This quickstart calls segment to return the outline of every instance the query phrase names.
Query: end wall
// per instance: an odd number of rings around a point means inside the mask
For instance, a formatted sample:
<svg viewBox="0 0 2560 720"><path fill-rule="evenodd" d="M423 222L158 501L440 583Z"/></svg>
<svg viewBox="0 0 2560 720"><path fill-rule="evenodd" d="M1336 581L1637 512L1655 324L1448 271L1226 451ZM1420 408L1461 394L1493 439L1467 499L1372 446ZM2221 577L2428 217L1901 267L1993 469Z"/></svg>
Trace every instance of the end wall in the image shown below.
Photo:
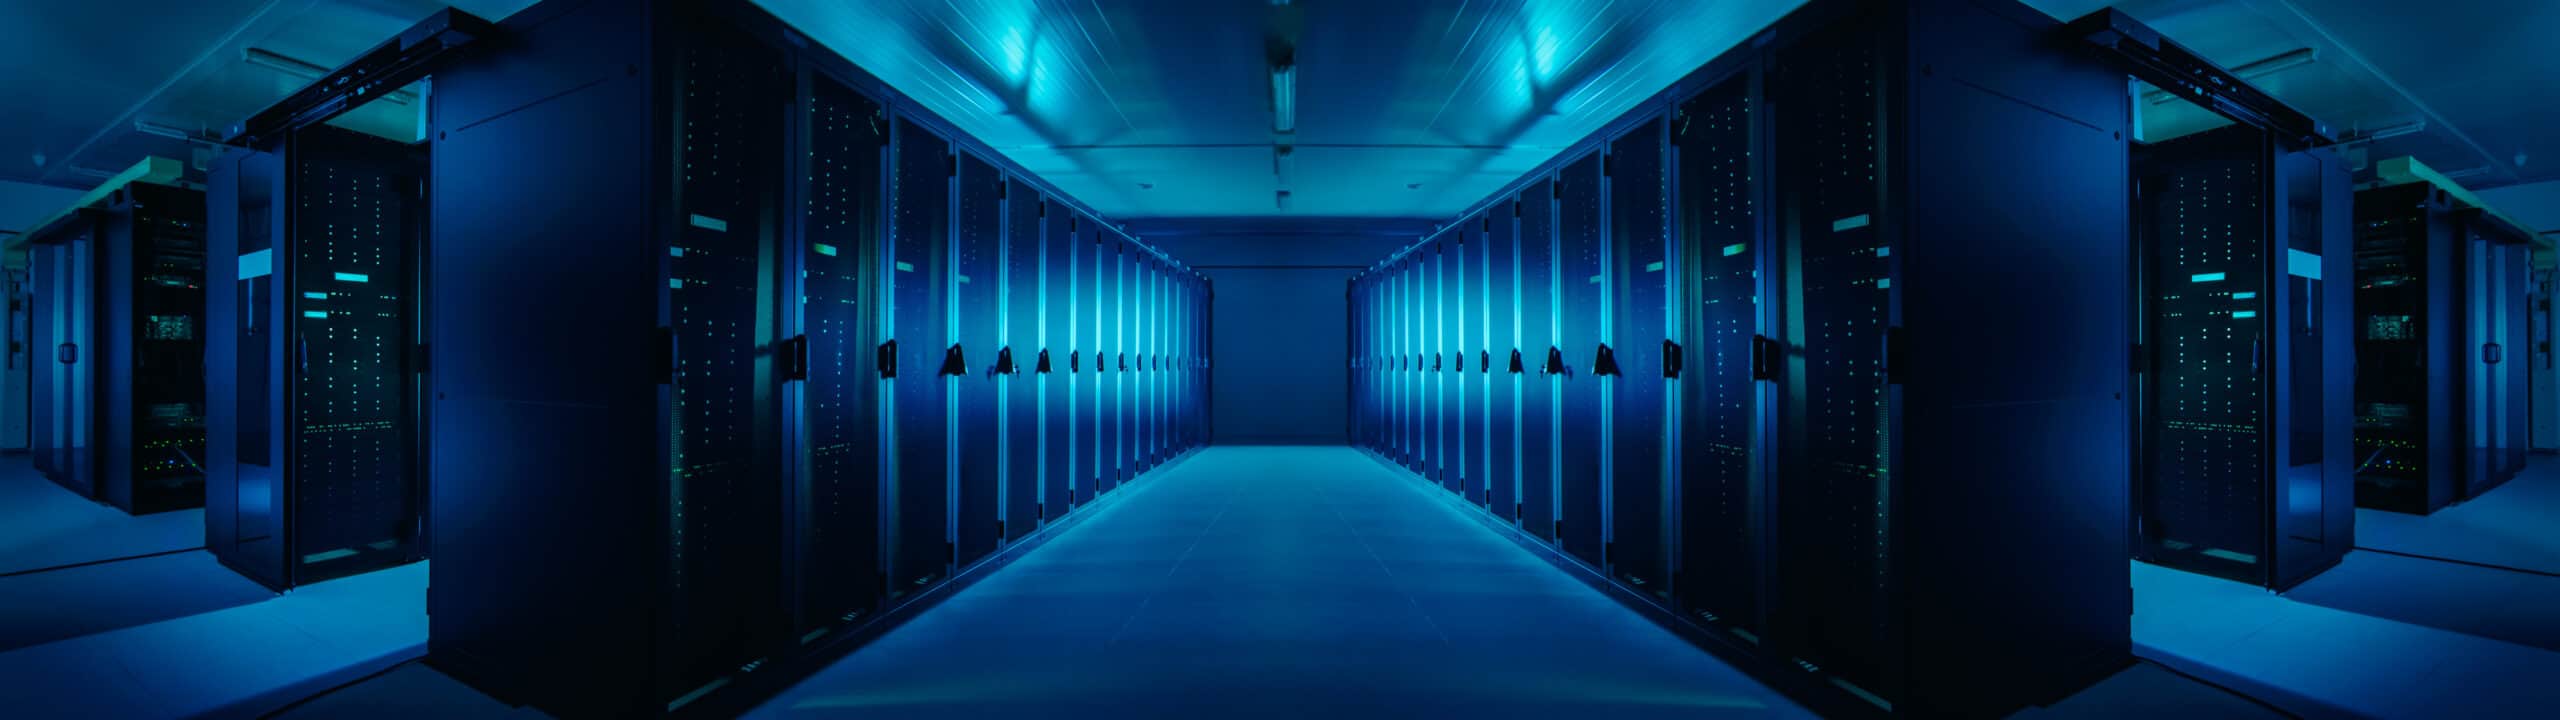
<svg viewBox="0 0 2560 720"><path fill-rule="evenodd" d="M1210 276L1215 296L1212 311L1212 441L1218 444L1341 444L1347 442L1347 280L1353 273L1432 230L1430 221L1358 219L1313 220L1286 218L1180 219L1130 220L1128 230Z"/></svg>

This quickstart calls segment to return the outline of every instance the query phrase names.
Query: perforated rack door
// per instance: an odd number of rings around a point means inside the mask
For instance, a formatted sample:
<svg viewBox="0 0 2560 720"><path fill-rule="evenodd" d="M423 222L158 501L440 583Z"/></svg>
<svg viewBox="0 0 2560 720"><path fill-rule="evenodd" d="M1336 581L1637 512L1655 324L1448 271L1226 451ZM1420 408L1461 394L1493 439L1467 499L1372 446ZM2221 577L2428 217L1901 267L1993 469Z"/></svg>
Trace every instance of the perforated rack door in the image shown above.
<svg viewBox="0 0 2560 720"><path fill-rule="evenodd" d="M1509 203L1498 203L1485 211L1484 266L1480 286L1484 311L1487 388L1485 411L1487 418L1487 504L1496 516L1516 523L1521 500L1522 464L1520 456L1521 394L1536 375L1512 372L1510 362L1515 352L1525 359L1528 355L1521 341L1521 325L1517 291L1518 222Z"/></svg>
<svg viewBox="0 0 2560 720"><path fill-rule="evenodd" d="M958 374L945 377L954 411L950 452L955 464L953 526L956 565L963 567L994 551L1000 537L1002 459L999 454L998 380L995 368L1002 343L998 339L1002 319L1000 296L1005 220L1003 212L1004 179L991 163L965 152L958 155L958 219L953 243L954 273L950 283L953 342L960 350Z"/></svg>
<svg viewBox="0 0 2560 720"><path fill-rule="evenodd" d="M1107 417L1104 402L1107 377L1104 373L1103 284L1109 267L1103 259L1109 254L1101 236L1107 231L1079 212L1078 217L1076 307L1076 342L1081 351L1080 363L1071 357L1071 368L1079 377L1076 411L1080 428L1076 471L1075 502L1080 505L1090 502L1101 491L1100 478L1106 465L1104 458L1107 443L1104 436Z"/></svg>
<svg viewBox="0 0 2560 720"><path fill-rule="evenodd" d="M1042 203L1038 190L1020 179L1009 179L1006 194L1006 227L1003 294L1005 336L998 341L1008 351L1014 367L997 381L1005 386L1002 410L1004 457L1004 510L1000 526L1007 541L1018 539L1040 526L1040 488L1044 438L1041 432L1040 382L1046 377L1038 373L1041 301Z"/></svg>
<svg viewBox="0 0 2560 720"><path fill-rule="evenodd" d="M1547 361L1552 353L1561 356L1557 326L1556 294L1557 270L1554 182L1548 178L1523 189L1518 197L1519 322L1524 369L1520 398L1520 524L1534 536L1552 542L1557 528L1556 444L1559 397L1563 377L1547 372Z"/></svg>
<svg viewBox="0 0 2560 720"><path fill-rule="evenodd" d="M1563 360L1559 406L1561 419L1559 439L1559 542L1562 549L1598 569L1607 566L1604 558L1606 475L1606 399L1611 379L1596 372L1600 348L1609 342L1607 241L1602 156L1596 153L1569 164L1559 174L1557 188L1557 332Z"/></svg>
<svg viewBox="0 0 2560 720"><path fill-rule="evenodd" d="M780 459L778 436L780 375L767 351L777 339L779 264L773 209L778 203L786 96L778 54L740 33L708 27L688 40L681 52L679 150L677 207L683 223L668 250L666 299L674 349L668 524L668 610L659 700L672 700L769 653L788 633L787 603L783 600Z"/></svg>
<svg viewBox="0 0 2560 720"><path fill-rule="evenodd" d="M1459 385L1457 414L1462 493L1470 505L1484 506L1487 501L1489 410L1487 399L1488 380L1484 361L1488 358L1483 291L1487 234L1478 215L1460 219L1456 232L1462 239L1456 248L1456 264L1451 271L1458 338L1452 343L1459 367L1453 376Z"/></svg>
<svg viewBox="0 0 2560 720"><path fill-rule="evenodd" d="M879 605L882 543L878 365L877 346L878 283L884 210L883 175L889 128L882 106L819 73L813 76L805 130L808 143L802 327L807 336L808 376L804 394L807 494L801 510L805 530L798 569L804 633L869 616Z"/></svg>
<svg viewBox="0 0 2560 720"><path fill-rule="evenodd" d="M2154 363L2145 411L2148 421L2140 515L2147 560L2249 582L2261 582L2267 527L2268 382L2275 351L2266 334L2269 318L2266 155L2253 131L2190 137L2156 146L2150 154L2152 172L2142 179L2147 247L2147 338Z"/></svg>
<svg viewBox="0 0 2560 720"><path fill-rule="evenodd" d="M1656 118L1609 142L1609 203L1612 346L1620 374L1611 377L1611 477L1609 562L1613 576L1664 604L1671 602L1670 563L1671 558L1669 468L1664 434L1671 426L1674 410L1667 395L1669 323L1677 317L1670 304L1678 262L1668 238L1667 121Z"/></svg>
<svg viewBox="0 0 2560 720"><path fill-rule="evenodd" d="M1096 234L1095 253L1095 304L1096 340L1092 357L1096 383L1096 457L1094 482L1096 494L1108 492L1117 486L1122 465L1120 418L1121 378L1125 373L1112 365L1113 354L1119 351L1123 335L1120 325L1120 287L1123 259L1117 238L1106 229Z"/></svg>
<svg viewBox="0 0 2560 720"><path fill-rule="evenodd" d="M1090 456L1090 415L1075 412L1089 382L1080 371L1086 345L1081 342L1083 329L1091 324L1078 315L1079 259L1091 246L1078 240L1084 226L1076 220L1076 212L1054 203L1047 211L1042 270L1042 344L1048 354L1050 372L1042 377L1046 417L1043 429L1045 442L1043 513L1046 518L1064 517L1078 500L1079 475L1075 470L1079 461Z"/></svg>
<svg viewBox="0 0 2560 720"><path fill-rule="evenodd" d="M1420 339L1418 345L1423 432L1425 477L1447 489L1455 487L1450 479L1452 464L1448 409L1448 380L1445 370L1448 352L1446 334L1449 324L1445 300L1447 244L1445 239L1423 250L1419 258L1419 279Z"/></svg>
<svg viewBox="0 0 2560 720"><path fill-rule="evenodd" d="M893 294L891 340L896 343L893 390L896 481L890 494L893 544L887 592L892 599L926 587L943 576L950 554L947 518L949 503L945 384L940 373L951 338L946 326L946 288L948 280L953 172L950 143L901 115L895 123L890 269L886 274Z"/></svg>
<svg viewBox="0 0 2560 720"><path fill-rule="evenodd" d="M1754 367L1754 349L1766 305L1760 298L1763 256L1752 153L1755 113L1749 76L1725 80L1683 103L1672 129L1676 150L1683 271L1692 290L1683 303L1688 358L1681 381L1681 451L1679 604L1685 615L1761 637L1761 496L1758 420L1762 409Z"/></svg>
<svg viewBox="0 0 2560 720"><path fill-rule="evenodd" d="M1897 663L1889 622L1891 561L1888 382L1884 358L1890 305L1890 247L1879 230L1877 33L1864 22L1842 22L1826 28L1781 51L1768 89L1773 115L1781 236L1790 243L1782 273L1786 360L1781 368L1776 577L1772 633L1787 654L1890 700L1897 694L1886 680Z"/></svg>
<svg viewBox="0 0 2560 720"><path fill-rule="evenodd" d="M294 427L290 438L294 581L308 583L412 560L420 513L410 386L412 256L419 212L420 169L402 145L331 128L298 132L288 153L293 170L292 240L291 335L286 338Z"/></svg>

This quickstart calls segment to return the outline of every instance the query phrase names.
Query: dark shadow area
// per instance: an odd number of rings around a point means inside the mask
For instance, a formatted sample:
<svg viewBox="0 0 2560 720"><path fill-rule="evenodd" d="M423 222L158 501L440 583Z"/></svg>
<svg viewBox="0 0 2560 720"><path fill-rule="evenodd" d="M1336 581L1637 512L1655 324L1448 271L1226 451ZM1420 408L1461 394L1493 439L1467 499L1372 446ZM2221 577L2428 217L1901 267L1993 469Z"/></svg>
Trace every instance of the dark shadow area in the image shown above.
<svg viewBox="0 0 2560 720"><path fill-rule="evenodd" d="M2024 719L2043 718L2105 719L2112 718L2178 718L2189 720L2255 718L2287 718L2292 716L2268 704L2150 662L2139 662L2082 691L2049 706L2028 709L2011 717Z"/></svg>
<svg viewBox="0 0 2560 720"><path fill-rule="evenodd" d="M2560 458L2537 456L2512 480L2472 498L2423 516L2364 509L2357 511L2357 546L2362 548L2555 574L2560 574L2560 522Z"/></svg>
<svg viewBox="0 0 2560 720"><path fill-rule="evenodd" d="M505 705L420 662L405 663L284 707L264 717L285 719L366 718L377 720L425 720L445 718L540 718L548 716L531 709Z"/></svg>
<svg viewBox="0 0 2560 720"><path fill-rule="evenodd" d="M2560 578L2367 551L2350 554L2343 563L2287 593L2287 599L2353 613L2550 650L2560 650Z"/></svg>
<svg viewBox="0 0 2560 720"><path fill-rule="evenodd" d="M50 481L35 470L26 454L0 456L0 576L120 559L201 548L204 543L203 510L192 509L135 516L78 495Z"/></svg>
<svg viewBox="0 0 2560 720"><path fill-rule="evenodd" d="M268 590L219 565L208 552L195 551L24 574L0 579L0 652L190 616L255 603L274 597Z"/></svg>

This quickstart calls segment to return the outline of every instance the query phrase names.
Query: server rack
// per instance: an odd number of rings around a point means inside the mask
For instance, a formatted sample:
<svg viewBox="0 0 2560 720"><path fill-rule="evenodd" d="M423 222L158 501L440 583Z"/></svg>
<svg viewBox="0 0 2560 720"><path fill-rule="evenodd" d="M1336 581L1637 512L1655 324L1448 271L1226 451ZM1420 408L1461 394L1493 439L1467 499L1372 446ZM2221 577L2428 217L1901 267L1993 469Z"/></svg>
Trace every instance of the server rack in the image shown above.
<svg viewBox="0 0 2560 720"><path fill-rule="evenodd" d="M136 515L197 507L205 503L204 456L205 383L204 376L206 201L200 189L134 182L112 192L99 207L78 209L29 234L30 299L34 305L30 341L44 359L31 375L30 444L35 468L64 488Z"/></svg>
<svg viewBox="0 0 2560 720"><path fill-rule="evenodd" d="M2530 335L2521 324L2529 260L2528 235L2478 211L2461 208L2445 191L2425 182L2362 189L2355 194L2356 324L2355 453L2359 456L2355 495L2356 505L2397 512L2428 513L2493 488L2521 468L2524 445L2516 398L2522 383L2513 379L2523 364L2506 362L2509 350Z"/></svg>
<svg viewBox="0 0 2560 720"><path fill-rule="evenodd" d="M1522 379L1520 397L1519 472L1520 502L1515 521L1541 541L1554 542L1559 523L1558 474L1555 439L1559 436L1561 372L1565 362L1557 331L1556 292L1555 191L1552 178L1541 177L1509 199L1517 228L1519 345L1535 373Z"/></svg>
<svg viewBox="0 0 2560 720"><path fill-rule="evenodd" d="M209 388L205 469L208 482L207 545L218 561L276 590L421 560L428 551L423 441L422 252L426 206L426 149L323 125L291 132L267 147L229 151L211 168L211 231L206 376L232 379Z"/></svg>
<svg viewBox="0 0 2560 720"><path fill-rule="evenodd" d="M887 278L884 235L890 216L887 175L893 130L885 106L823 71L799 72L791 83L807 108L806 119L789 128L790 143L804 149L790 157L793 180L783 187L806 209L781 218L802 239L784 246L786 256L799 258L796 293L803 301L784 305L799 333L796 387L786 386L786 417L797 420L787 438L793 475L791 525L799 529L788 551L798 590L792 632L804 645L876 618L887 600L884 499L899 477L885 473L892 447L882 442L887 397L895 391L896 354L882 342L892 329L884 321Z"/></svg>
<svg viewBox="0 0 2560 720"><path fill-rule="evenodd" d="M1079 462L1090 456L1091 415L1077 411L1090 395L1089 381L1081 376L1082 356L1079 340L1091 323L1079 311L1078 281L1090 272L1080 272L1079 256L1090 254L1089 245L1080 241L1080 234L1090 232L1078 213L1063 207L1044 210L1044 225L1040 328L1040 349L1036 369L1043 392L1043 411L1047 419L1041 429L1044 453L1041 518L1062 518L1083 501L1078 491L1091 485L1080 479Z"/></svg>
<svg viewBox="0 0 2560 720"><path fill-rule="evenodd" d="M1486 400L1481 406L1486 417L1486 508L1507 524L1518 524L1521 504L1523 469L1519 441L1522 423L1520 408L1527 367L1522 349L1520 313L1514 292L1518 284L1518 217L1499 204L1484 211L1480 221L1484 259L1480 286L1486 330L1479 360L1487 385Z"/></svg>
<svg viewBox="0 0 2560 720"><path fill-rule="evenodd" d="M2135 158L2138 376L2136 482L2137 557L2151 563L2283 589L2337 563L2353 545L2354 468L2350 450L2352 381L2352 293L2340 280L2351 277L2349 172L2335 152L2291 147L2258 127L2234 126L2138 148Z"/></svg>
<svg viewBox="0 0 2560 720"><path fill-rule="evenodd" d="M1608 523L1605 506L1614 459L1609 454L1608 402L1617 368L1610 345L1612 331L1608 301L1613 280L1609 271L1604 155L1596 151L1560 168L1552 185L1556 219L1555 310L1554 371L1558 381L1558 495L1556 535L1560 548L1596 568L1607 566L1603 547Z"/></svg>
<svg viewBox="0 0 2560 720"><path fill-rule="evenodd" d="M995 367L1001 387L997 415L1002 420L1003 508L998 524L1001 542L1017 541L1039 526L1041 519L1041 467L1046 456L1040 429L1042 423L1040 375L1049 371L1041 362L1042 340L1039 331L1042 293L1041 276L1046 203L1035 188L1018 179L1008 179L1005 195L1007 221L1002 276L1004 318Z"/></svg>
<svg viewBox="0 0 2560 720"><path fill-rule="evenodd" d="M1461 486L1458 490L1468 504L1484 508L1488 503L1488 484L1492 470L1489 460L1487 425L1490 419L1487 370L1490 366L1490 353L1486 345L1486 311L1483 300L1485 255L1488 251L1486 233L1480 217L1464 217L1455 223L1456 253L1452 269L1454 318L1459 333L1454 343L1457 362L1454 379L1459 406L1453 416L1459 445Z"/></svg>
<svg viewBox="0 0 2560 720"><path fill-rule="evenodd" d="M1640 605L1677 611L1659 617L1824 706L1927 716L1996 714L2054 697L2120 666L2129 655L2124 558L2130 462L2103 461L2128 450L2129 216L2124 74L2056 44L2060 24L2014 3L1838 0L1813 2L1473 210L1514 216L1520 348L1543 376L1527 378L1518 405L1522 539ZM1358 282L1391 282L1427 243L1364 273Z"/></svg>
<svg viewBox="0 0 2560 720"><path fill-rule="evenodd" d="M1665 442L1677 433L1678 410L1666 388L1680 373L1681 350L1670 327L1679 320L1673 303L1682 260L1669 239L1668 118L1656 118L1609 141L1604 167L1608 189L1609 252L1611 336L1609 366L1594 365L1609 378L1610 471L1608 563L1614 577L1666 604L1672 599L1670 515L1677 510L1670 482L1676 471L1677 451Z"/></svg>
<svg viewBox="0 0 2560 720"><path fill-rule="evenodd" d="M855 647L1038 541L1096 486L1068 471L1094 456L1092 425L1106 409L1074 374L1101 343L1067 335L1097 329L1087 272L1106 226L837 56L811 46L765 12L743 2L599 3L543 2L505 21L506 40L437 73L430 344L436 349L434 518L443 523L430 585L430 663L495 696L565 716L711 714L732 710Z"/></svg>
<svg viewBox="0 0 2560 720"><path fill-rule="evenodd" d="M1010 369L1010 357L1000 357L1000 286L1005 225L1005 180L992 164L964 151L955 157L956 209L948 299L951 341L943 372L954 412L946 451L952 473L951 530L955 550L950 562L964 568L993 552L1001 539L1001 426L998 410L999 376Z"/></svg>
<svg viewBox="0 0 2560 720"><path fill-rule="evenodd" d="M1768 461L1772 456L1776 351L1770 302L1776 238L1765 204L1768 153L1754 153L1770 132L1760 98L1762 72L1735 70L1678 104L1673 119L1675 218L1681 267L1680 335L1684 347L1695 348L1698 368L1684 372L1677 383L1680 407L1676 533L1679 544L1674 578L1675 608L1683 616L1745 644L1756 646L1767 633L1765 602L1770 578Z"/></svg>

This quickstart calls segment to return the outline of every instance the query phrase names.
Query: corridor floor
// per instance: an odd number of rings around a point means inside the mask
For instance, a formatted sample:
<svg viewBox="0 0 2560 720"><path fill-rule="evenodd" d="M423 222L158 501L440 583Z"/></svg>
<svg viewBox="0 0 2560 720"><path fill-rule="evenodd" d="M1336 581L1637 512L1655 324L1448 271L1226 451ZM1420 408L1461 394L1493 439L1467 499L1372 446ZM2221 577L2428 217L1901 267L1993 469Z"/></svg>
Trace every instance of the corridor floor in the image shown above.
<svg viewBox="0 0 2560 720"><path fill-rule="evenodd" d="M1427 494L1433 491L1350 449L1338 447L1215 447L1122 491L1134 494L1096 508L1099 514L759 707L750 717L847 716L878 717L1592 717L1811 716L1802 709Z"/></svg>

